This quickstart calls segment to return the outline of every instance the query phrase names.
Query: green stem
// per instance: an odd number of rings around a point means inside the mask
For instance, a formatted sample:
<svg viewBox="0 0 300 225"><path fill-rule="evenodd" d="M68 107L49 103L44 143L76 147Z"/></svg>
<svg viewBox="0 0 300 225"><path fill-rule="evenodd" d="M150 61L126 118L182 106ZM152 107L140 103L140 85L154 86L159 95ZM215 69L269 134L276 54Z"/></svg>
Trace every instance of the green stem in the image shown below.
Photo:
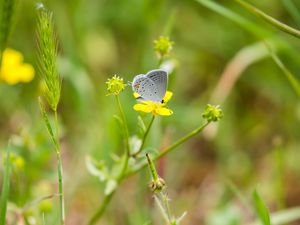
<svg viewBox="0 0 300 225"><path fill-rule="evenodd" d="M300 31L285 24L277 20L270 16L248 3L243 0L235 0L235 1L251 13L261 18L272 25L281 30L298 38L300 38Z"/></svg>
<svg viewBox="0 0 300 225"><path fill-rule="evenodd" d="M158 62L158 67L159 69L162 64L164 60L164 56L161 56Z"/></svg>
<svg viewBox="0 0 300 225"><path fill-rule="evenodd" d="M116 99L118 106L120 114L122 119L122 123L124 135L124 137L126 152L127 156L131 155L130 154L129 138L129 134L127 124L126 118L124 112L118 95L116 95Z"/></svg>
<svg viewBox="0 0 300 225"><path fill-rule="evenodd" d="M157 160L161 158L165 155L173 150L177 147L185 142L202 131L210 122L207 122L202 125L189 133L171 145L163 150L157 155L155 156L153 160ZM141 166L134 170L129 172L127 175L128 176L132 175L143 169L143 168L147 166L147 162L146 162L141 165Z"/></svg>
<svg viewBox="0 0 300 225"><path fill-rule="evenodd" d="M126 119L120 100L118 95L116 95L116 99L119 110L122 120L122 124L124 135L126 152L125 153L125 158L123 166L117 178L118 185L120 184L125 177L127 171L130 154L129 139L129 134ZM101 218L112 198L115 192L116 191L114 191L109 194L105 196L100 206L96 212L89 221L88 224L90 225L94 224Z"/></svg>
<svg viewBox="0 0 300 225"><path fill-rule="evenodd" d="M57 160L58 166L57 164L58 180L59 189L60 207L60 212L61 224L64 225L65 223L65 217L64 204L64 200L63 181L63 170L61 158L61 151L59 138L58 129L58 121L57 110L54 111L55 117L55 123L56 133L57 153Z"/></svg>
<svg viewBox="0 0 300 225"><path fill-rule="evenodd" d="M189 133L183 137L181 138L173 144L161 151L154 159L156 160L162 157L180 145L188 140L202 131L210 122L207 122L202 125Z"/></svg>
<svg viewBox="0 0 300 225"><path fill-rule="evenodd" d="M108 196L107 194L103 200L101 205L97 211L90 220L88 224L91 225L95 224L101 217L105 211L113 196L115 192L114 190L113 192L111 192Z"/></svg>
<svg viewBox="0 0 300 225"><path fill-rule="evenodd" d="M142 142L138 150L138 151L131 155L134 157L135 157L142 151L147 137L149 133L151 127L155 118L155 116L153 115L149 124L143 136Z"/></svg>
<svg viewBox="0 0 300 225"><path fill-rule="evenodd" d="M90 225L92 225L96 223L102 216L106 209L112 198L115 193L115 191L112 191L110 194L106 195L105 196L100 206L96 212L92 217L88 223ZM122 170L121 169L120 173L117 178L118 185L121 183L126 176L126 173L128 165L129 156L126 153L125 158L126 156Z"/></svg>
<svg viewBox="0 0 300 225"><path fill-rule="evenodd" d="M160 158L191 138L201 132L209 123L210 122L206 122L206 123L197 128L186 135L177 141L173 144L162 151L153 159L156 160ZM93 215L88 224L91 225L95 224L101 217L105 211L113 196L115 192L114 190L113 192L108 195L105 196L102 202L102 203L94 215ZM120 175L118 177L118 184L119 184L126 178L136 173L141 170L145 167L147 166L147 162L146 162L141 166L135 170L128 173L126 173L129 158L127 155L125 161L124 165L125 165L121 171Z"/></svg>

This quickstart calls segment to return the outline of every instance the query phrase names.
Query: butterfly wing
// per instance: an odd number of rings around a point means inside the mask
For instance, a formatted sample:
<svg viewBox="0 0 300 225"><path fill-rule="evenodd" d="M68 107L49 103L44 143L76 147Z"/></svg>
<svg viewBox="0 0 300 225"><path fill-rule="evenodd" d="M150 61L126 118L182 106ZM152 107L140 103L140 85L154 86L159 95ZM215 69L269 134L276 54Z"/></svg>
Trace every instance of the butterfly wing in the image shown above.
<svg viewBox="0 0 300 225"><path fill-rule="evenodd" d="M144 81L145 76L144 74L140 74L140 75L135 76L133 81L132 84L132 88L134 92L138 93L139 88L142 81L143 79Z"/></svg>
<svg viewBox="0 0 300 225"><path fill-rule="evenodd" d="M154 101L157 102L161 100L156 96L158 92L157 88L154 82L145 75L137 75L134 79L132 85L133 90L141 96L141 99L146 100Z"/></svg>
<svg viewBox="0 0 300 225"><path fill-rule="evenodd" d="M166 71L159 69L155 70L153 70L148 72L146 75L147 79L148 78L154 83L157 90L154 94L155 101L160 102L164 97L167 89L168 81L168 75Z"/></svg>

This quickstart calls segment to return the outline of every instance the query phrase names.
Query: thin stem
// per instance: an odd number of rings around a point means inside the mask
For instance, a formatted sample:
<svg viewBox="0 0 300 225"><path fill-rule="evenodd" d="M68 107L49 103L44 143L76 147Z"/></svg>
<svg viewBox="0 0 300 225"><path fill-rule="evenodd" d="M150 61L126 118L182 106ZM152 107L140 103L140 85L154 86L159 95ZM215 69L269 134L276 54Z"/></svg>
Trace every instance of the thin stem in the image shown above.
<svg viewBox="0 0 300 225"><path fill-rule="evenodd" d="M202 125L189 133L171 145L163 150L157 155L155 156L153 160L157 160L159 159L176 148L177 147L185 142L202 131L210 122L207 122ZM143 169L143 168L147 166L147 162L146 162L141 165L141 166L134 170L130 171L127 175L128 176L132 175Z"/></svg>
<svg viewBox="0 0 300 225"><path fill-rule="evenodd" d="M165 149L153 159L157 160L177 147L199 133L210 123L206 121L206 123L197 128L189 133L185 136L180 139L170 146ZM95 224L101 217L105 211L115 192L114 190L113 192L108 195L106 195L100 206L96 212L92 217L88 224L91 225ZM128 173L126 173L128 162L129 157L127 156L126 155L124 166L119 176L118 177L118 184L119 184L126 178L136 173L141 170L145 167L147 166L147 162L146 162L141 166L135 170L132 171Z"/></svg>
<svg viewBox="0 0 300 225"><path fill-rule="evenodd" d="M188 140L202 131L210 122L206 122L206 123L197 128L186 135L177 141L173 144L161 151L154 159L155 160L156 160L162 157L180 145Z"/></svg>
<svg viewBox="0 0 300 225"><path fill-rule="evenodd" d="M126 152L127 156L131 155L130 154L129 138L129 134L127 124L126 118L124 112L118 95L116 95L116 99L118 106L120 114L122 119L122 123L124 135L124 137Z"/></svg>
<svg viewBox="0 0 300 225"><path fill-rule="evenodd" d="M130 155L129 138L129 134L126 119L120 100L118 95L116 95L116 99L121 116L122 120L122 124L124 135L126 152L125 153L125 157L123 166L118 176L117 175L117 180L118 184L120 184L124 178L125 178L128 166L128 163ZM96 212L92 217L88 223L90 225L94 224L101 218L112 198L115 192L116 191L112 191L110 194L106 195L105 196L100 206Z"/></svg>
<svg viewBox="0 0 300 225"><path fill-rule="evenodd" d="M88 224L91 225L95 224L101 217L105 211L113 196L115 192L114 190L113 192L111 192L108 196L107 194L103 200L101 205L97 211L90 220Z"/></svg>
<svg viewBox="0 0 300 225"><path fill-rule="evenodd" d="M147 137L149 133L151 127L155 118L155 116L153 115L149 124L143 136L142 142L140 146L138 151L131 155L134 157L135 157L142 151Z"/></svg>
<svg viewBox="0 0 300 225"><path fill-rule="evenodd" d="M281 30L298 38L300 38L300 31L285 24L277 20L270 16L248 3L243 0L235 0L235 1L251 13L261 18L272 25Z"/></svg>
<svg viewBox="0 0 300 225"><path fill-rule="evenodd" d="M55 117L55 121L56 135L57 151L56 149L57 156L57 160L58 166L57 164L58 180L59 190L60 206L60 210L61 224L64 225L65 223L65 215L64 204L64 200L63 181L63 170L61 158L61 153L59 137L58 128L58 121L57 110L54 111Z"/></svg>
<svg viewBox="0 0 300 225"><path fill-rule="evenodd" d="M161 66L163 62L165 57L163 56L162 55L159 59L158 64L158 68L160 68L160 66Z"/></svg>

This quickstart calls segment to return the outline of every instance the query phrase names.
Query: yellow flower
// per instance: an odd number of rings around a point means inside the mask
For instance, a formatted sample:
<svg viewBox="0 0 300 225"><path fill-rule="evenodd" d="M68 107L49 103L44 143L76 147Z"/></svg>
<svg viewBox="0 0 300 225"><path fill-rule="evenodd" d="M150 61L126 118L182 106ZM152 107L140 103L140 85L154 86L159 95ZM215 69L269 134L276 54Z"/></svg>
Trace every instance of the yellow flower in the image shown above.
<svg viewBox="0 0 300 225"><path fill-rule="evenodd" d="M35 72L33 66L29 64L23 62L24 59L22 54L19 52L15 50L8 48L3 52L2 59L2 64L0 70L0 79L11 85L14 85L20 82L30 82L34 77Z"/></svg>
<svg viewBox="0 0 300 225"><path fill-rule="evenodd" d="M141 103L138 103L133 106L134 110L143 112L147 113L151 113L155 116L159 115L164 116L169 116L173 114L173 111L169 109L166 107L166 103L170 100L173 94L172 92L168 91L167 91L163 99L163 103L159 102L145 101L141 101ZM134 97L136 98L140 96L136 93L134 93Z"/></svg>

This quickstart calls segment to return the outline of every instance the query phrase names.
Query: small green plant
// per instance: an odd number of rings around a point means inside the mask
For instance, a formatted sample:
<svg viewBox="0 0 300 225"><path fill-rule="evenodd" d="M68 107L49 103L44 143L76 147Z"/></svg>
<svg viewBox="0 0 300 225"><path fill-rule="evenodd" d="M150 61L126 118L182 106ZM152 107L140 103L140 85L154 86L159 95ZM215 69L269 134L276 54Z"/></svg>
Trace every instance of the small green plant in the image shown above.
<svg viewBox="0 0 300 225"><path fill-rule="evenodd" d="M13 25L13 21L16 9L16 5L17 1L15 0L1 0L0 3L0 64L1 66L2 59L2 55L8 43L9 37L11 33Z"/></svg>
<svg viewBox="0 0 300 225"><path fill-rule="evenodd" d="M2 190L0 200L0 225L5 225L6 223L6 214L8 198L9 194L10 184L10 177L11 169L10 150L10 144L7 148L6 155L6 160L2 160L4 171L3 173L4 175L2 183Z"/></svg>
<svg viewBox="0 0 300 225"><path fill-rule="evenodd" d="M55 129L53 129L47 114L45 106L43 102L42 98L39 98L39 102L41 114L46 126L54 146L57 159L58 187L59 185L60 212L60 224L64 225L65 223L64 199L63 182L63 168L62 164L60 142L59 138L58 115L57 109L60 98L61 86L61 79L59 76L56 63L57 59L57 44L56 37L54 31L54 25L51 11L50 12L43 7L39 9L38 20L38 49L40 64L40 73L45 83L46 88L45 92L45 96L49 105L54 113L55 121Z"/></svg>
<svg viewBox="0 0 300 225"><path fill-rule="evenodd" d="M271 225L270 217L268 208L256 189L255 189L252 194L255 208L257 214L259 218L263 225Z"/></svg>
<svg viewBox="0 0 300 225"><path fill-rule="evenodd" d="M169 204L170 200L167 194L166 189L166 184L164 180L160 177L159 176L155 167L155 166L148 153L146 155L148 164L152 179L149 186L150 186L151 190L154 194L154 198L157 205L167 225L179 225L181 221L184 217L187 213L185 212L178 218L172 215Z"/></svg>
<svg viewBox="0 0 300 225"><path fill-rule="evenodd" d="M145 144L155 118L161 116L169 116L173 115L173 111L166 106L167 102L171 99L173 93L169 91L166 91L165 96L161 102L144 101L137 103L133 106L133 109L144 114L151 114L152 116L147 127L144 124L143 120L139 119L140 126L142 135L141 139L136 140L134 144L130 144L136 135L132 136L131 137L128 129L126 117L121 103L119 95L121 95L126 86L122 78L116 75L106 81L108 96L112 95L115 97L120 116L115 116L123 130L124 151L120 158L111 169L106 167L105 162L101 161L100 162L87 156L87 167L92 175L99 177L100 181L105 182L104 198L99 208L91 218L88 224L94 224L101 218L114 194L123 180L132 175L138 172L149 165L152 171L153 178L152 189L155 192L159 191L159 192L155 198L160 208L161 207L168 219L168 224L173 225L178 224L179 219L171 217L168 207L168 197L160 191L164 188L164 181L156 175L155 169L151 159L148 155L147 161L139 155L145 154ZM205 122L198 127L179 139L169 146L159 151L153 155L153 160L159 159L202 131L209 123L219 121L223 115L222 110L217 106L207 105L203 115ZM165 58L170 52L174 43L169 38L165 37L160 37L155 43L155 50L158 54L159 65L162 64ZM135 92L134 97L139 97Z"/></svg>

